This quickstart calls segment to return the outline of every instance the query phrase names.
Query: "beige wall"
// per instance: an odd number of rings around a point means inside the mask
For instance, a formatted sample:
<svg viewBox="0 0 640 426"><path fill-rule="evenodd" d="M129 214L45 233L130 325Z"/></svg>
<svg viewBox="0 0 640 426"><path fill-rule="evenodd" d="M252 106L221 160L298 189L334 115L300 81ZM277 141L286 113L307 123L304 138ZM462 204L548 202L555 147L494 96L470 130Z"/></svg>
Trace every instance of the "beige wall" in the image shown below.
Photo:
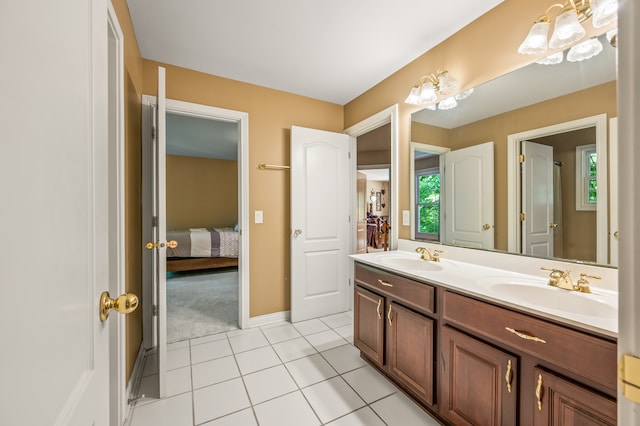
<svg viewBox="0 0 640 426"><path fill-rule="evenodd" d="M264 224L250 224L250 317L290 310L289 272L290 268L290 256L289 237L290 233L289 172L280 170L258 170L258 162L288 165L290 154L290 127L294 125L338 132L344 129L342 106L181 68L144 60L144 94L156 95L158 64L166 67L166 86L167 98L234 110L247 112L249 116L249 207L251 219L255 210L262 210L264 214Z"/></svg>
<svg viewBox="0 0 640 426"><path fill-rule="evenodd" d="M233 227L238 221L238 163L234 160L225 160L172 155L168 155L166 165L167 183L166 187L167 223L167 229L172 230L185 229L197 227Z"/></svg>
<svg viewBox="0 0 640 426"><path fill-rule="evenodd" d="M586 117L606 113L609 118L617 116L616 93L616 82L611 82L565 96L536 104L453 129L444 129L417 123L411 124L411 141L458 149L490 141L494 141L495 193L495 249L507 250L507 139L508 135Z"/></svg>
<svg viewBox="0 0 640 426"><path fill-rule="evenodd" d="M411 87L417 83L421 76L434 72L440 68L445 68L460 81L462 91L479 85L501 75L530 63L540 57L517 54L517 48L528 32L534 19L544 12L549 5L547 0L507 0L481 17L352 101L345 105L344 126L348 127L394 104L398 104L399 114L399 196L398 215L403 210L410 210L409 187L409 142L411 138L410 115L422 108L403 103ZM506 247L506 231L496 231L496 244ZM506 208L496 209L496 223L506 220ZM399 238L409 238L410 230L409 226L400 226ZM590 21L586 21L584 25L589 36L597 33L590 26ZM501 178L496 174L496 182ZM503 174L506 180L506 169Z"/></svg>

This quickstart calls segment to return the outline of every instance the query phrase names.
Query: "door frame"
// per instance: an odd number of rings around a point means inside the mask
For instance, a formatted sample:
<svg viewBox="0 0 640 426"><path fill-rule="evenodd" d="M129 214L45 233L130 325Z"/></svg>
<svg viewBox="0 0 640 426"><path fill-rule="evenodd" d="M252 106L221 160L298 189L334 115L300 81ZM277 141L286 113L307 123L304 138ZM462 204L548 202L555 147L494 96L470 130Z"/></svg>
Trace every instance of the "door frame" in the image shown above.
<svg viewBox="0 0 640 426"><path fill-rule="evenodd" d="M249 113L171 99L166 98L166 112L213 120L233 122L237 123L239 127L238 144L238 195L239 227L240 231L238 267L239 275L239 313L238 322L241 329L249 326L249 187L248 156L249 142L248 135ZM143 289L143 341L146 350L156 346L156 339L152 331L153 313L151 290L151 257L143 254L142 261ZM144 145L151 146L152 140L153 107L156 103L156 96L142 94L142 140ZM151 205L151 188L142 187L142 199L143 205ZM142 219L143 241L145 241L147 229L151 229L150 218L143 215ZM142 155L143 175L150 173L150 161ZM140 247L144 254L145 249Z"/></svg>
<svg viewBox="0 0 640 426"><path fill-rule="evenodd" d="M608 165L607 144L607 114L599 114L593 116L508 135L507 142L507 240L508 245L507 250L514 253L520 253L521 239L518 231L519 225L520 188L521 183L518 158L520 141L532 139L589 127L595 127L596 133L596 150L598 157L597 182L599 194L598 199L604 201L597 204L596 213L597 229L596 233L597 249L597 263L606 264L608 260Z"/></svg>
<svg viewBox="0 0 640 426"><path fill-rule="evenodd" d="M390 210L391 239L389 241L389 251L397 248L399 231L398 226L399 174L398 166L399 150L398 104L395 104L345 129L343 133L353 137L354 141L350 147L353 154L350 159L350 188L351 212L350 217L354 219L350 221L351 235L349 254L355 254L357 250L357 148L357 137L390 123L391 151L390 178L389 189L391 193ZM350 283L354 284L354 275L353 260L351 259L349 271ZM349 308L353 310L353 290L350 294Z"/></svg>
<svg viewBox="0 0 640 426"><path fill-rule="evenodd" d="M124 36L112 3L108 1L107 16L108 59L109 99L108 143L109 147L108 172L109 198L109 231L110 245L115 252L114 258L109 260L109 290L113 298L126 292L126 258L125 247L126 243L125 198L124 148L125 144L124 87ZM122 425L130 413L130 407L127 403L126 352L127 348L126 337L126 315L113 315L109 331L109 398L110 425Z"/></svg>

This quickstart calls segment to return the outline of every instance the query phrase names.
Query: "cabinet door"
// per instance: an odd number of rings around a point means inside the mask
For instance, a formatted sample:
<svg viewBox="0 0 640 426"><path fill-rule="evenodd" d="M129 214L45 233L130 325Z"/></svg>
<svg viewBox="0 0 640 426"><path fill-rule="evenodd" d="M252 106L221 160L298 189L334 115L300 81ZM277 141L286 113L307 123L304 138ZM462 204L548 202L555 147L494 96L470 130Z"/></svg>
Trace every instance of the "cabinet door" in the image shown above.
<svg viewBox="0 0 640 426"><path fill-rule="evenodd" d="M534 426L541 426L545 425L562 426L577 425L586 426L593 426L616 425L617 414L615 401L586 388L568 381L548 372L538 369L534 369L536 387L535 391L536 399L536 406L534 410Z"/></svg>
<svg viewBox="0 0 640 426"><path fill-rule="evenodd" d="M376 294L356 286L354 297L354 343L361 351L373 361L383 367L384 362L384 312L385 302L384 298Z"/></svg>
<svg viewBox="0 0 640 426"><path fill-rule="evenodd" d="M442 326L442 355L441 414L456 425L490 426L517 425L516 417L518 388L518 358L447 326Z"/></svg>
<svg viewBox="0 0 640 426"><path fill-rule="evenodd" d="M422 400L431 406L433 402L434 368L433 356L434 350L433 340L434 332L434 321L424 316L414 312L395 303L390 303L386 313L388 324L387 340L388 354L388 369L389 373Z"/></svg>

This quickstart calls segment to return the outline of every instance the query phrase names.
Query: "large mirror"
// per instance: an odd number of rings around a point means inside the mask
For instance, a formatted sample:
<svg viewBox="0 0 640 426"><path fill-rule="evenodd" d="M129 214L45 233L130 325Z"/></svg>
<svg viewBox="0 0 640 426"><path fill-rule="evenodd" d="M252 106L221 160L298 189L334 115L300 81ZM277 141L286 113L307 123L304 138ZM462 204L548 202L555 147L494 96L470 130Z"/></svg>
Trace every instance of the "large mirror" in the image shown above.
<svg viewBox="0 0 640 426"><path fill-rule="evenodd" d="M604 49L597 56L578 62L564 61L554 65L531 64L475 88L470 97L458 101L457 107L446 110L425 109L412 114L410 158L411 177L411 238L486 249L506 251L532 256L611 265L616 265L610 220L614 217L616 205L609 200L611 181L607 170L614 170L608 151L615 142L610 135L615 134L616 100L616 51L603 34L599 37ZM478 163L481 147L486 158Z"/></svg>

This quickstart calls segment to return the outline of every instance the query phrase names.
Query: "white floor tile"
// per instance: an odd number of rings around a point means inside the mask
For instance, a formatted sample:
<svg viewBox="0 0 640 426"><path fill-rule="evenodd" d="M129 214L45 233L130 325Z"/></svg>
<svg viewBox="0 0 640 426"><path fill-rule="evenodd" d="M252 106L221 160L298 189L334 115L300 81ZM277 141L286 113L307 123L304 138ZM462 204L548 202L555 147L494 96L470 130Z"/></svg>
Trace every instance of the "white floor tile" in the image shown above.
<svg viewBox="0 0 640 426"><path fill-rule="evenodd" d="M322 422L326 423L339 417L343 416L364 406L365 402L353 391L341 377L336 377L326 381L321 382L303 389L303 393Z"/></svg>
<svg viewBox="0 0 640 426"><path fill-rule="evenodd" d="M275 327L264 328L262 331L270 343L273 344L301 337L301 334L290 324L286 324Z"/></svg>
<svg viewBox="0 0 640 426"><path fill-rule="evenodd" d="M190 426L193 424L192 409L192 393L186 393L170 398L162 399L150 404L135 407L130 426Z"/></svg>
<svg viewBox="0 0 640 426"><path fill-rule="evenodd" d="M309 344L305 338L301 337L296 339L286 341L273 345L273 348L284 363L317 353L314 347Z"/></svg>
<svg viewBox="0 0 640 426"><path fill-rule="evenodd" d="M282 364L277 366L244 376L243 379L251 401L254 405L283 395L299 389L296 384L286 369Z"/></svg>
<svg viewBox="0 0 640 426"><path fill-rule="evenodd" d="M176 342L168 344L167 345L167 349L168 351L173 350L189 347L189 340L185 340L183 341Z"/></svg>
<svg viewBox="0 0 640 426"><path fill-rule="evenodd" d="M196 345L191 347L192 364L195 364L232 355L231 347L228 341L225 339L223 340L217 340Z"/></svg>
<svg viewBox="0 0 640 426"><path fill-rule="evenodd" d="M236 336L250 334L257 333L261 333L260 329L258 328L247 328L243 329L239 329L228 331L226 334L228 338L234 337Z"/></svg>
<svg viewBox="0 0 640 426"><path fill-rule="evenodd" d="M189 366L191 363L190 353L190 349L188 346L173 350L167 351L167 370L171 370L175 369Z"/></svg>
<svg viewBox="0 0 640 426"><path fill-rule="evenodd" d="M290 362L285 365L298 385L302 388L336 376L337 374L335 370L330 366L324 358L317 354Z"/></svg>
<svg viewBox="0 0 640 426"><path fill-rule="evenodd" d="M207 423L203 424L203 426L258 426L252 409L249 408L244 410L225 416Z"/></svg>
<svg viewBox="0 0 640 426"><path fill-rule="evenodd" d="M269 346L260 348L249 351L236 354L236 358L240 371L243 375L281 364L281 362L274 350Z"/></svg>
<svg viewBox="0 0 640 426"><path fill-rule="evenodd" d="M193 391L194 405L194 411L195 425L250 407L250 403L246 393L242 379L238 378Z"/></svg>
<svg viewBox="0 0 640 426"><path fill-rule="evenodd" d="M353 320L349 317L343 313L332 315L319 318L324 323L331 328L336 328L344 326L353 324Z"/></svg>
<svg viewBox="0 0 640 426"><path fill-rule="evenodd" d="M305 336L306 339L320 352L339 346L345 345L349 343L339 335L333 330L328 330L321 332Z"/></svg>
<svg viewBox="0 0 640 426"><path fill-rule="evenodd" d="M188 392L192 391L191 376L191 367L183 367L183 368L167 371L166 380L166 387L167 397L171 397ZM144 395L144 398L141 397L136 403L136 405L144 405L155 402L159 396L158 381L158 374L143 377L140 383L140 387L138 391L138 395Z"/></svg>
<svg viewBox="0 0 640 426"><path fill-rule="evenodd" d="M387 379L380 373L371 366L368 365L346 373L342 376L349 384L367 403L371 403L396 392L397 388Z"/></svg>
<svg viewBox="0 0 640 426"><path fill-rule="evenodd" d="M348 317L352 319L353 319L353 312L351 309L350 311L346 311L344 314Z"/></svg>
<svg viewBox="0 0 640 426"><path fill-rule="evenodd" d="M368 407L364 407L356 411L338 419L327 424L329 426L385 426L384 422Z"/></svg>
<svg viewBox="0 0 640 426"><path fill-rule="evenodd" d="M190 339L190 344L192 347L194 346L219 340L224 340L228 339L226 333L217 333L219 334L210 335L196 338Z"/></svg>
<svg viewBox="0 0 640 426"><path fill-rule="evenodd" d="M439 423L427 414L413 402L400 392L396 393L377 402L371 404L371 408L390 426L439 426Z"/></svg>
<svg viewBox="0 0 640 426"><path fill-rule="evenodd" d="M320 425L320 422L303 396L299 391L291 393L255 406L254 409L260 425L263 426L313 426Z"/></svg>
<svg viewBox="0 0 640 426"><path fill-rule="evenodd" d="M321 353L324 358L341 374L363 366L368 364L360 356L359 350L349 343L335 348L327 350Z"/></svg>
<svg viewBox="0 0 640 426"><path fill-rule="evenodd" d="M353 326L352 324L341 327L335 328L334 331L335 331L342 337L350 343L353 343L354 339L354 331Z"/></svg>
<svg viewBox="0 0 640 426"><path fill-rule="evenodd" d="M293 325L301 334L305 336L323 331L329 330L328 326L318 319L313 319L309 320L295 323Z"/></svg>
<svg viewBox="0 0 640 426"><path fill-rule="evenodd" d="M228 338L234 353L238 353L262 347L269 345L269 342L265 337L260 330L256 330L256 332L242 334Z"/></svg>
<svg viewBox="0 0 640 426"><path fill-rule="evenodd" d="M225 381L234 378L239 377L240 375L235 359L232 355L227 357L221 358L192 365L193 383L193 389L198 389L207 386Z"/></svg>

